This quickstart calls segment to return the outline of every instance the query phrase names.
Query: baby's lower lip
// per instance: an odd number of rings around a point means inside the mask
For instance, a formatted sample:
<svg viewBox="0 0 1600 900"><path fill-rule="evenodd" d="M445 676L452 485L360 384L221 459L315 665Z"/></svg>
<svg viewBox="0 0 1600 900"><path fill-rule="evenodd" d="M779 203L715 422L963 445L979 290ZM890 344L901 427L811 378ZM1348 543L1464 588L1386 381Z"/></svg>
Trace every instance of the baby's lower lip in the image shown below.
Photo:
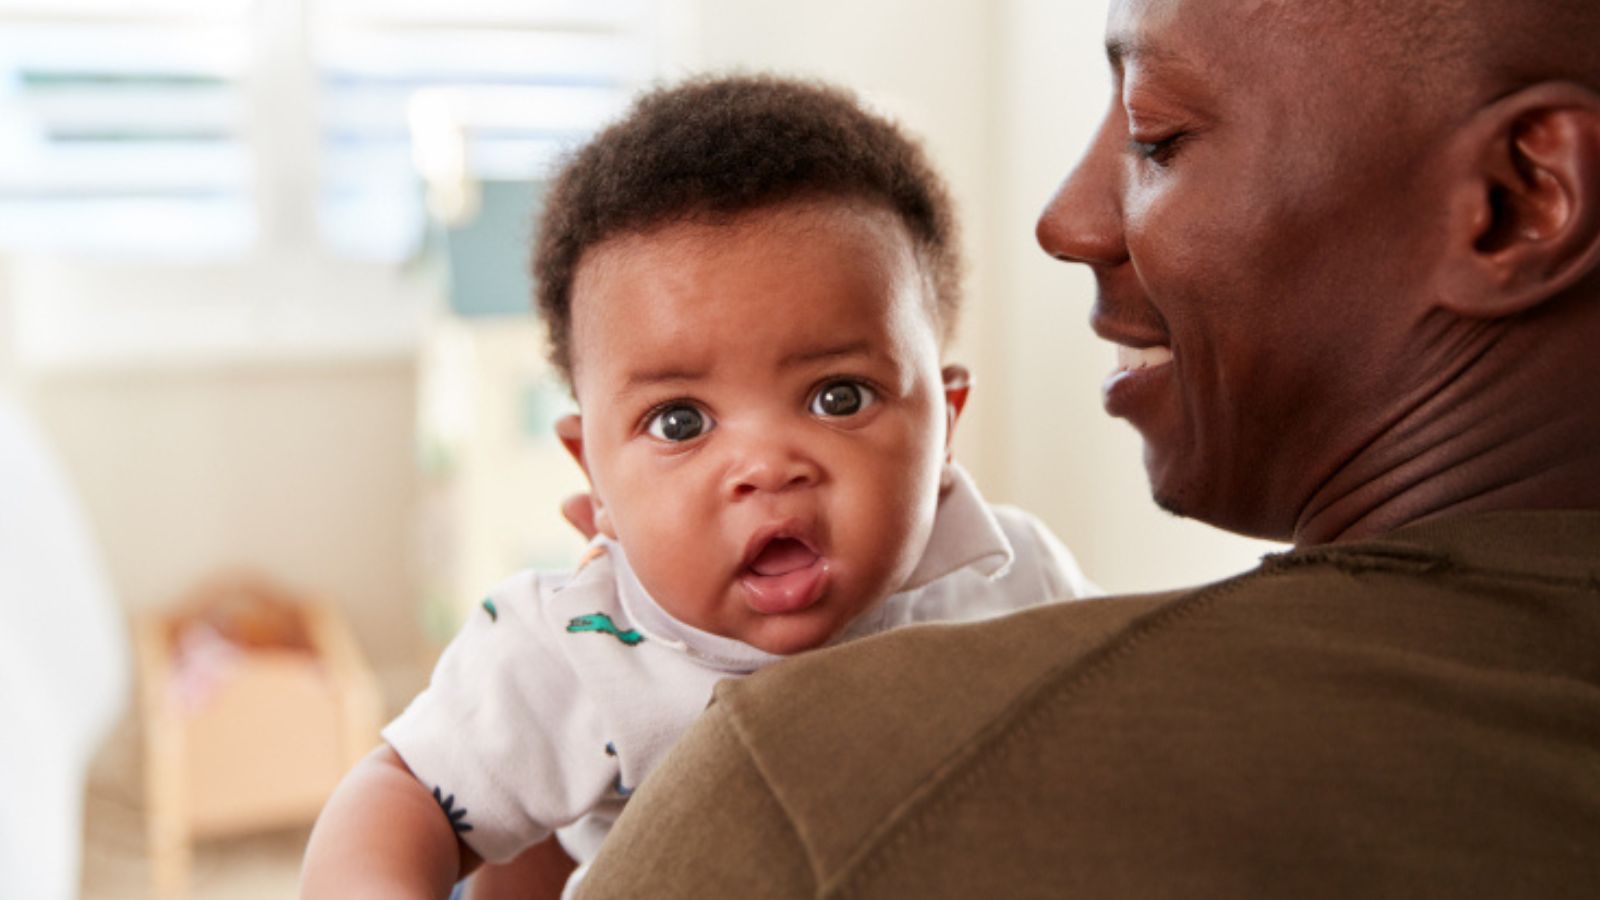
<svg viewBox="0 0 1600 900"><path fill-rule="evenodd" d="M808 565L776 575L762 575L750 568L745 569L738 581L746 593L747 603L756 612L767 615L778 615L797 612L812 606L821 596L826 586L828 575L828 568L825 558L819 556Z"/></svg>

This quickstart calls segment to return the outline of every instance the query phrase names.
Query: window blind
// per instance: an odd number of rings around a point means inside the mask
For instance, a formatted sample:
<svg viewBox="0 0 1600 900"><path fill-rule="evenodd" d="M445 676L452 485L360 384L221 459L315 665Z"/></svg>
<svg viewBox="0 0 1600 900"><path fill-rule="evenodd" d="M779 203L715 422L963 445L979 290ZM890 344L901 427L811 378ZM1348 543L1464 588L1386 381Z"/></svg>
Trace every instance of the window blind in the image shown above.
<svg viewBox="0 0 1600 900"><path fill-rule="evenodd" d="M105 255L174 258L212 257L241 252L254 239L253 168L246 136L247 99L242 85L253 53L247 3L240 0L165 0L136 4L59 0L0 0L0 249L14 251L82 251Z"/></svg>

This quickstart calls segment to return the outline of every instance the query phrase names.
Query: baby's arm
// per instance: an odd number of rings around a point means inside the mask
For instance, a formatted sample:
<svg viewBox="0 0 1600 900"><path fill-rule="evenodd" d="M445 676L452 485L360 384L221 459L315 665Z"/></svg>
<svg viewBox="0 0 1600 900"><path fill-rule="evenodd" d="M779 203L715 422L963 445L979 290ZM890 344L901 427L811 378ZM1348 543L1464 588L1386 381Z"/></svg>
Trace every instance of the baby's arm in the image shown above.
<svg viewBox="0 0 1600 900"><path fill-rule="evenodd" d="M455 882L479 863L477 855L459 841L449 821L432 796L388 745L382 745L363 759L344 777L319 817L310 838L301 879L301 900L383 898L387 900L438 900L448 895Z"/></svg>
<svg viewBox="0 0 1600 900"><path fill-rule="evenodd" d="M465 894L466 900L559 900L576 865L556 837L552 836L526 850L506 864L481 866L470 880Z"/></svg>

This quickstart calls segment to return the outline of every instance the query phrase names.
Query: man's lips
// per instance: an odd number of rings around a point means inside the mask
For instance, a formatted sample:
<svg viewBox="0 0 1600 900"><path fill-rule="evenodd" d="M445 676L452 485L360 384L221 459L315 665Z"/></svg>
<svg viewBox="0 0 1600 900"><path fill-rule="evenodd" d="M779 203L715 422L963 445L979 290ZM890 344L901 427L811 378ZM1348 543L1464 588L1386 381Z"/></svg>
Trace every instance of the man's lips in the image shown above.
<svg viewBox="0 0 1600 900"><path fill-rule="evenodd" d="M1170 347L1162 345L1132 346L1119 343L1116 347L1116 362L1114 370L1107 377L1102 386L1104 402L1107 412L1113 416L1128 417L1135 414L1141 406L1148 404L1167 381L1173 358Z"/></svg>
<svg viewBox="0 0 1600 900"><path fill-rule="evenodd" d="M828 570L827 560L816 549L810 538L793 525L766 528L756 534L748 546L738 580L745 590L748 604L757 612L770 615L796 612L811 606L821 595L826 585Z"/></svg>
<svg viewBox="0 0 1600 900"><path fill-rule="evenodd" d="M1113 374L1156 367L1170 363L1173 357L1172 351L1166 346L1156 346L1136 347L1117 344L1116 349L1116 366Z"/></svg>

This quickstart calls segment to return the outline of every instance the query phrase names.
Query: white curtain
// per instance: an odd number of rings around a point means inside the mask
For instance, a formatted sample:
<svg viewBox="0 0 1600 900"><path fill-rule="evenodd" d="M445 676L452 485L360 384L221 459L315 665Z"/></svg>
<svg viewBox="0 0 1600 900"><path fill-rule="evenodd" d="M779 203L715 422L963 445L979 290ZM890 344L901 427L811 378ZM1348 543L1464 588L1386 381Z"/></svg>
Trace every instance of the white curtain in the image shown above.
<svg viewBox="0 0 1600 900"><path fill-rule="evenodd" d="M36 428L6 390L4 369L0 367L0 772L5 774L6 798L0 805L0 899L61 900L78 896L81 862L83 795L89 763L98 745L121 714L129 694L130 651L126 631L90 531L65 476Z"/></svg>

